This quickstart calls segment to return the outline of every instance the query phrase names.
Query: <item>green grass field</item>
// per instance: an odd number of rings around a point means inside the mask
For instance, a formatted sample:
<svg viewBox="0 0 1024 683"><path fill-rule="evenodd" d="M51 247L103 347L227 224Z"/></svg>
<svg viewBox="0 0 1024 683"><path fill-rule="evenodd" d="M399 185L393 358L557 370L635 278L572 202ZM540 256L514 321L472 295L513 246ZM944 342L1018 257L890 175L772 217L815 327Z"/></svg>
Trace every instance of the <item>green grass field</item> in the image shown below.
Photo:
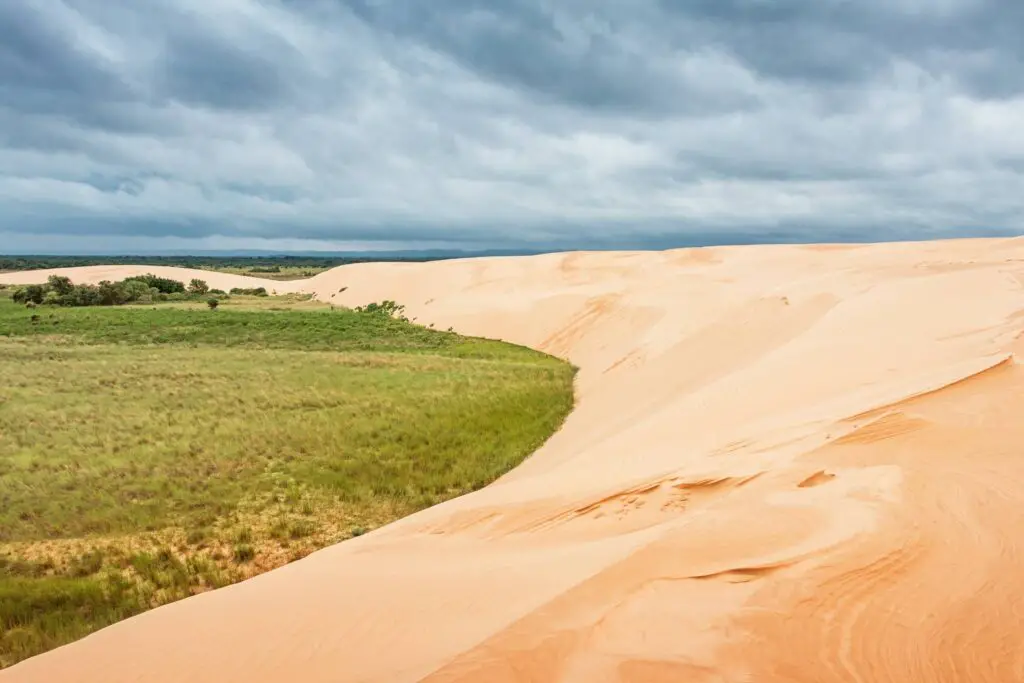
<svg viewBox="0 0 1024 683"><path fill-rule="evenodd" d="M441 501L480 488L516 465L555 431L571 408L574 369L564 362L524 348L425 329L391 318L338 309L284 310L245 310L243 299L214 311L178 305L27 309L0 298L0 598L0 666L6 666L151 607L252 576Z"/></svg>

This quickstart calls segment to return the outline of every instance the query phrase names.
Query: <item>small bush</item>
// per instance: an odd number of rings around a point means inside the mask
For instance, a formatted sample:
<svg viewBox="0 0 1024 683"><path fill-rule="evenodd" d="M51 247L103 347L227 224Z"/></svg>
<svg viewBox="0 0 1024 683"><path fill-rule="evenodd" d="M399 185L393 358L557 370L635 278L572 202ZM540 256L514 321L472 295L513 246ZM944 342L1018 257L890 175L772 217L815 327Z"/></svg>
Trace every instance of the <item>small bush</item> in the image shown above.
<svg viewBox="0 0 1024 683"><path fill-rule="evenodd" d="M28 285L21 290L21 302L16 298L15 300L19 302L31 303L38 304L42 303L47 289L42 285ZM16 292L15 297L17 297L20 292Z"/></svg>
<svg viewBox="0 0 1024 683"><path fill-rule="evenodd" d="M188 286L188 293L195 295L203 295L209 293L209 286L204 280L198 279L192 279Z"/></svg>
<svg viewBox="0 0 1024 683"><path fill-rule="evenodd" d="M71 576L80 578L97 574L102 569L104 562L104 553L99 549L94 549L76 558L69 564L69 572Z"/></svg>
<svg viewBox="0 0 1024 683"><path fill-rule="evenodd" d="M78 285L69 293L60 297L60 305L77 307L84 306L94 306L101 305L101 299L98 287L87 285Z"/></svg>
<svg viewBox="0 0 1024 683"><path fill-rule="evenodd" d="M219 300L215 298L211 298L207 300L207 304L210 310L215 310L219 305Z"/></svg>
<svg viewBox="0 0 1024 683"><path fill-rule="evenodd" d="M126 280L121 283L123 288L125 297L127 302L141 301L143 298L150 297L150 288L147 283L139 281L130 281Z"/></svg>
<svg viewBox="0 0 1024 683"><path fill-rule="evenodd" d="M301 521L297 521L291 524L288 529L288 535L290 539L295 540L311 536L315 531L315 525L311 522L303 520Z"/></svg>
<svg viewBox="0 0 1024 683"><path fill-rule="evenodd" d="M51 275L48 279L47 284L48 288L59 296L64 296L69 294L73 291L74 287L70 278L56 275Z"/></svg>
<svg viewBox="0 0 1024 683"><path fill-rule="evenodd" d="M252 546L248 544L240 543L235 546L233 552L233 557L236 563L245 563L254 559L255 555L255 551Z"/></svg>
<svg viewBox="0 0 1024 683"><path fill-rule="evenodd" d="M374 302L363 306L359 306L354 309L356 312L371 315L377 315L396 318L403 321L409 321L402 313L405 307L391 300L386 300L379 303Z"/></svg>
<svg viewBox="0 0 1024 683"><path fill-rule="evenodd" d="M277 520L270 528L269 533L270 537L279 540L283 540L289 537L290 531L288 523L284 520Z"/></svg>
<svg viewBox="0 0 1024 683"><path fill-rule="evenodd" d="M237 295L241 295L258 296L263 297L268 296L267 290L263 287L258 287L256 288L233 288L230 290L230 294Z"/></svg>
<svg viewBox="0 0 1024 683"><path fill-rule="evenodd" d="M145 274L143 275L130 277L125 279L125 281L138 281L146 284L149 288L158 290L158 292L167 294L176 293L185 293L185 283L171 279L158 277L152 274Z"/></svg>
<svg viewBox="0 0 1024 683"><path fill-rule="evenodd" d="M128 302L128 295L125 287L122 282L113 282L104 280L98 283L98 294L101 305L120 305Z"/></svg>

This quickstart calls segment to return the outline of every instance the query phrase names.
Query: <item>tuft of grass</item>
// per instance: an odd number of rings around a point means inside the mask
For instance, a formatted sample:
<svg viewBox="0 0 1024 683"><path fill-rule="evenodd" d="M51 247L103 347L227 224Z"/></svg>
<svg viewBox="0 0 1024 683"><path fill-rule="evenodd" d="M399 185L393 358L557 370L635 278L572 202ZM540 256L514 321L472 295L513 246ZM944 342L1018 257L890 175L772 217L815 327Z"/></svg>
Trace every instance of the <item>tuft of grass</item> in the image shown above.
<svg viewBox="0 0 1024 683"><path fill-rule="evenodd" d="M210 533L208 529L204 528L196 528L189 531L185 541L187 545L197 546L203 544L209 537Z"/></svg>
<svg viewBox="0 0 1024 683"><path fill-rule="evenodd" d="M300 520L292 523L288 528L288 535L290 539L295 540L305 538L313 535L315 531L315 524L305 520Z"/></svg>
<svg viewBox="0 0 1024 683"><path fill-rule="evenodd" d="M251 545L244 543L240 543L234 546L233 556L236 563L244 563L252 561L255 557L255 550Z"/></svg>
<svg viewBox="0 0 1024 683"><path fill-rule="evenodd" d="M521 347L430 330L390 317L343 310L243 310L224 300L216 312L172 306L27 310L0 296L0 544L0 666L6 666L147 609L240 580L304 556L329 543L359 535L419 509L480 488L515 466L554 432L572 407L573 368L564 362Z"/></svg>

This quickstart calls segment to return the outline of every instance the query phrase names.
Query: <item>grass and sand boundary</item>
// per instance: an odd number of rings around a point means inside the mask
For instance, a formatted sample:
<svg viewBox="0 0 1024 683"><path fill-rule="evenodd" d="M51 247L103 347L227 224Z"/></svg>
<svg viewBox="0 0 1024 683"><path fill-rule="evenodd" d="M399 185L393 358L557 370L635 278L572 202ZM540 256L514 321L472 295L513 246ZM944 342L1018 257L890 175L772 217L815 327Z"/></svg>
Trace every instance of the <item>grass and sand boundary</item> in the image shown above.
<svg viewBox="0 0 1024 683"><path fill-rule="evenodd" d="M12 303L9 288L0 295L0 550L0 665L6 666L146 609L252 576L441 501L480 488L516 465L556 430L572 407L573 368L564 362L522 347L427 329L390 316L330 307L301 297L228 297L216 311L196 301L79 308L44 306L32 309Z"/></svg>

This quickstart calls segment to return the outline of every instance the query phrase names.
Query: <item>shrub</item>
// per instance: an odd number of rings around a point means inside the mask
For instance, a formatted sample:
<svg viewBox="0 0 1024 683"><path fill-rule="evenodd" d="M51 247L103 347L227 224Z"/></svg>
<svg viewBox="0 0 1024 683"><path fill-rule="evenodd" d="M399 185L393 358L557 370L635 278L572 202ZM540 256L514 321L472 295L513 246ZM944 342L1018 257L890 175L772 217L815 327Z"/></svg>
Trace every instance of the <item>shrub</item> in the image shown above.
<svg viewBox="0 0 1024 683"><path fill-rule="evenodd" d="M101 305L100 293L98 287L87 285L78 285L67 295L61 297L60 304L64 306L88 306Z"/></svg>
<svg viewBox="0 0 1024 683"><path fill-rule="evenodd" d="M219 300L215 298L211 298L207 300L207 304L210 310L215 310L219 304Z"/></svg>
<svg viewBox="0 0 1024 683"><path fill-rule="evenodd" d="M97 574L102 569L104 562L104 554L102 550L95 548L71 560L68 567L68 571L72 576L80 578Z"/></svg>
<svg viewBox="0 0 1024 683"><path fill-rule="evenodd" d="M134 276L126 279L125 281L137 281L145 283L148 287L157 289L160 292L168 294L178 292L185 292L185 284L179 281L167 278L162 278L152 274L145 274L138 276Z"/></svg>
<svg viewBox="0 0 1024 683"><path fill-rule="evenodd" d="M251 561L255 556L255 551L251 545L244 543L240 543L235 546L233 552L233 556L236 563L243 563Z"/></svg>
<svg viewBox="0 0 1024 683"><path fill-rule="evenodd" d="M188 288L188 293L195 295L203 295L209 293L209 286L205 281L195 278L190 281Z"/></svg>
<svg viewBox="0 0 1024 683"><path fill-rule="evenodd" d="M315 530L314 523L302 520L294 522L289 526L287 531L290 539L295 540L308 537L314 534Z"/></svg>
<svg viewBox="0 0 1024 683"><path fill-rule="evenodd" d="M150 286L144 282L136 280L125 280L122 284L126 299L126 302L130 302L139 301L150 296Z"/></svg>
<svg viewBox="0 0 1024 683"><path fill-rule="evenodd" d="M267 290L263 287L256 288L232 288L229 292L234 295L267 296L268 296Z"/></svg>
<svg viewBox="0 0 1024 683"><path fill-rule="evenodd" d="M105 280L98 283L97 289L98 289L99 300L101 305L120 305L128 302L128 296L123 282L113 282Z"/></svg>
<svg viewBox="0 0 1024 683"><path fill-rule="evenodd" d="M48 279L47 284L48 288L60 296L64 296L69 294L75 289L69 277L55 275L51 275Z"/></svg>
<svg viewBox="0 0 1024 683"><path fill-rule="evenodd" d="M402 313L405 307L391 300L385 300L379 303L374 302L363 306L359 306L355 308L356 312L372 315L378 315L390 317L396 317L404 322L408 320Z"/></svg>
<svg viewBox="0 0 1024 683"><path fill-rule="evenodd" d="M37 285L28 285L21 290L22 296L22 300L14 299L20 303L23 302L27 303L30 302L37 304L41 304L44 298L47 289L44 286L35 284ZM17 291L15 294L16 298L18 294Z"/></svg>

